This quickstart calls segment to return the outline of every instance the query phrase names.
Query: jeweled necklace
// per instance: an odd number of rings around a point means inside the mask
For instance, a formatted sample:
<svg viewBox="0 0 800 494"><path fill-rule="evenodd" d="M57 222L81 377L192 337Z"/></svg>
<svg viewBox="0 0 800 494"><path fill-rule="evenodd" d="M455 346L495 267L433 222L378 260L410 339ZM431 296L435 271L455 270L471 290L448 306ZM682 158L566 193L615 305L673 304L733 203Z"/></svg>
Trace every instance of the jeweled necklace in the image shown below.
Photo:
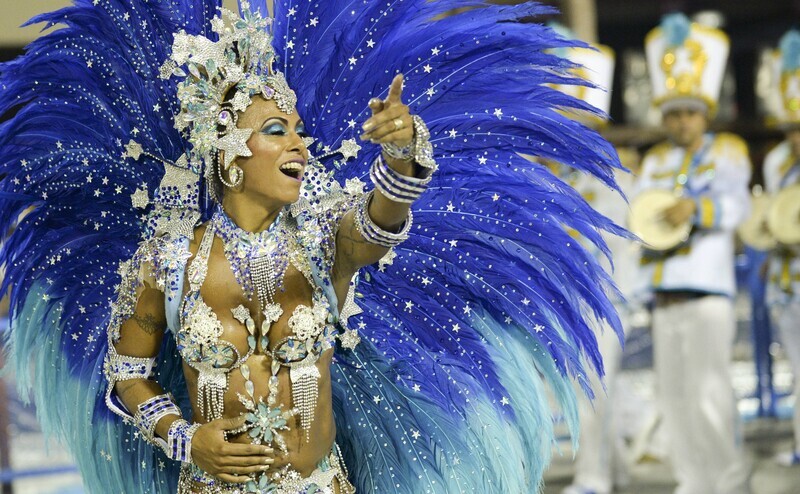
<svg viewBox="0 0 800 494"><path fill-rule="evenodd" d="M261 333L266 335L271 324L277 320L283 312L279 304L275 303L274 298L277 291L282 288L284 275L289 263L288 246L286 231L282 221L283 210L270 227L259 233L248 232L237 226L218 205L211 220L216 233L223 242L225 255L238 282L248 299L252 299L253 293L258 293L261 309L265 318Z"/></svg>

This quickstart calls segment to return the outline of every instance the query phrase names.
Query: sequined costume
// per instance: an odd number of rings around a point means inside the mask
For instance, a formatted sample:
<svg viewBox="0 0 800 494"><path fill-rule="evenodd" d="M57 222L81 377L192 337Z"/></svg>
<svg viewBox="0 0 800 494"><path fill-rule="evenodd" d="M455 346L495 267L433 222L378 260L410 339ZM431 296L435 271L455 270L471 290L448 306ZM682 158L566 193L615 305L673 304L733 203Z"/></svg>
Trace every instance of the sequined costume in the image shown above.
<svg viewBox="0 0 800 494"><path fill-rule="evenodd" d="M552 11L539 5L487 6L481 2L406 0L392 2L279 1L272 26L277 65L296 94L298 110L316 141L310 148L319 161L306 179L304 198L286 211L278 227L297 228L300 248L324 260L339 206L368 200L369 164L376 161L381 149L357 142L369 98L386 88L396 72L404 72L409 107L428 124L439 170L413 207L414 223L405 242L356 277L342 315L332 310L332 289L312 263L308 270L316 295L298 330L313 347L336 346L336 359L331 369L338 448L357 492L532 492L538 490L553 440L552 395L572 428L577 418L572 377L588 390L586 375L603 368L589 319L598 318L620 326L604 286L609 281L598 264L567 232L574 229L604 250L600 230L620 230L594 211L576 192L520 153L557 161L595 175L611 186L617 153L599 135L564 116L560 110L587 106L549 85L573 81L569 63L552 54L551 49L580 43L562 39L546 27L515 21ZM175 492L182 469L122 418L102 374L118 371L108 337L131 312L136 283L151 278L165 294L173 337L165 337L156 366L132 363L125 371L151 375L188 416L189 402L181 361L205 373L204 408L210 417L217 413L216 390L230 372L244 372L247 353L224 344L197 347L198 340L215 338L214 319L192 289L174 298L186 261L185 240L196 226L210 221L216 236L225 237L225 218L214 219L214 195L202 182L209 163L193 160L201 145L190 146L179 112L183 89L168 77L172 43L186 34L216 38L216 2L180 0L76 0L73 6L31 20L59 26L29 46L25 55L0 67L0 112L18 111L0 127L0 218L4 230L17 223L0 256L8 272L2 289L11 291L12 317L7 346L22 389L34 393L43 429L69 443L89 492ZM477 7L463 14L432 20L457 7ZM256 1L249 8L265 15L266 4ZM332 457L318 469L324 473L338 461ZM194 320L204 331L185 331ZM188 265L189 282L201 282ZM197 473L183 466L183 480Z"/></svg>

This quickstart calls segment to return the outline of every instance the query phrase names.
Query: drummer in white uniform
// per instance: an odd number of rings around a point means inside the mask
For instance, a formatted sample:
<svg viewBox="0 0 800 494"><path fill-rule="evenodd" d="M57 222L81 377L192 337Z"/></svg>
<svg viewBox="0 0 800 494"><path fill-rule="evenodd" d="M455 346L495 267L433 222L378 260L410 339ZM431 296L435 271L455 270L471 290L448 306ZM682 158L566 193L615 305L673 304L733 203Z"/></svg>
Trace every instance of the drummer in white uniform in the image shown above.
<svg viewBox="0 0 800 494"><path fill-rule="evenodd" d="M689 234L683 243L660 252L644 251L642 280L654 294L655 304L652 323L657 394L679 494L735 494L748 492L750 467L744 456L730 370L735 329L734 229L748 216L751 167L747 146L741 138L727 133L708 133L708 121L715 113L729 49L729 38L718 29L691 23L683 14L671 14L646 37L646 56L656 104L660 107L669 140L653 147L645 156L635 196L654 190L670 191L678 198L673 205L657 215L671 227L686 225Z"/></svg>
<svg viewBox="0 0 800 494"><path fill-rule="evenodd" d="M614 426L613 406L617 372L620 365L622 349L621 341L612 329L605 324L598 323L596 332L600 351L603 358L605 376L602 383L596 378L591 382L596 395L594 400L582 399L579 410L580 416L579 448L577 453L573 483L563 490L561 494L610 494L617 472L625 472L625 466L618 446L620 441ZM575 48L558 54L581 66L574 73L595 86L561 85L559 89L584 101L607 116L610 104L615 58L613 51L608 46L594 45L595 49ZM630 310L629 300L638 267L638 244L616 235L604 234L604 238L610 250L613 261L613 269L607 258L597 250L596 256L612 276L623 297L612 296L623 326L626 327ZM628 205L621 195L591 175L562 166L556 172L583 196L594 208L618 224L623 225L628 213ZM588 126L599 128L606 124L607 120L595 114L573 115ZM627 194L632 190L633 175L620 170L615 177L622 191ZM575 36L565 28L557 27L566 38ZM586 242L587 248L598 250Z"/></svg>
<svg viewBox="0 0 800 494"><path fill-rule="evenodd" d="M770 152L765 159L764 166L765 190L772 197L782 192L796 194L795 201L800 200L800 148L800 31L792 30L785 34L781 40L779 49L775 54L774 87L770 94L779 95L779 100L772 110L773 116L781 128L785 131L786 139ZM773 326L777 328L779 336L791 364L795 379L794 386L795 400L800 399L800 264L799 245L781 245L771 252L768 267L767 301ZM779 463L786 465L800 465L800 403L795 403L793 425L795 444L793 450L780 453L776 458Z"/></svg>

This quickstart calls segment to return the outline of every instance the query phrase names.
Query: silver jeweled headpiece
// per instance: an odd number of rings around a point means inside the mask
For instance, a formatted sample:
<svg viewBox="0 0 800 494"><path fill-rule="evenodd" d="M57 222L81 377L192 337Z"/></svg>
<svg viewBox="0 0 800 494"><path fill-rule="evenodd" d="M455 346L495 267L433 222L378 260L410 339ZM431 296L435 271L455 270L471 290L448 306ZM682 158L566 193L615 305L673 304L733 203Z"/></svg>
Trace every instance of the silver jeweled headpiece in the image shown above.
<svg viewBox="0 0 800 494"><path fill-rule="evenodd" d="M216 169L225 169L234 184L241 178L241 169L232 164L237 156L252 156L246 142L254 130L237 128L238 113L247 109L256 95L273 100L281 111L290 114L295 110L297 99L282 73L273 70L275 54L272 44L272 20L252 11L247 2L241 2L242 16L223 8L211 21L211 30L219 35L217 42L200 35L189 35L182 31L175 34L170 58L160 67L160 77L165 80L174 76L180 79L177 88L180 110L174 118L175 129L187 132L191 149L174 163L148 151L132 137L127 145L124 157L135 161L145 156L165 164L165 175L154 195L141 186L131 197L132 205L137 209L154 208L148 214L148 223L156 236L167 233L190 236L201 212L200 179L210 180ZM324 177L324 184L336 183L329 172L317 165L321 159L341 153L343 162L356 158L361 148L355 139L346 139L336 151L317 142L319 156L310 156L308 175ZM304 199L318 201L320 196L316 186L306 186L303 190ZM225 151L224 163L214 166L218 151ZM210 187L212 198L218 199L216 188ZM307 138L305 144L310 147L314 139Z"/></svg>
<svg viewBox="0 0 800 494"><path fill-rule="evenodd" d="M225 151L223 167L227 170L236 157L252 155L246 143L252 133L253 129L239 129L236 125L238 114L250 105L254 96L259 95L275 101L281 111L291 115L296 105L297 99L282 73L272 70L275 54L272 46L271 19L250 11L248 2L241 2L242 16L223 8L211 21L212 30L220 36L218 42L201 35L190 35L183 32L176 33L170 58L161 67L160 75L164 80L174 76L184 79L178 85L177 95L182 108L175 118L175 127L179 130L188 129L193 158L210 163L217 151ZM226 96L235 88L235 95L226 101ZM206 166L206 178L214 167Z"/></svg>

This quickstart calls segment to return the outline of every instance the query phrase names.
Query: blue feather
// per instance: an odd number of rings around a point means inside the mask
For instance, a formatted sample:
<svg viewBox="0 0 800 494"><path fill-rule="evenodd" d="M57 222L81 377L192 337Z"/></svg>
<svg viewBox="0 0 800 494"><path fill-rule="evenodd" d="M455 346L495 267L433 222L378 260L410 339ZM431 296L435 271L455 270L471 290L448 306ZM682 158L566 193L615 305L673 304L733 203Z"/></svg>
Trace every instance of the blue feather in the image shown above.
<svg viewBox="0 0 800 494"><path fill-rule="evenodd" d="M17 227L0 250L0 260L7 268L1 291L11 290L11 328L6 345L10 347L9 365L16 369L20 388L27 397L32 389L43 430L67 442L80 468L88 492L174 492L178 468L133 435L131 429L105 408L102 364L107 348L105 334L119 263L131 257L144 232L144 222L130 204L130 195L144 183L152 191L163 172L163 165L148 159L132 164L120 158L131 135L169 160L184 152L185 142L170 123L170 115L178 110L173 88L157 77L159 68L169 53L173 33L180 29L195 32L208 32L213 5L188 1L104 0L95 5L89 0L77 0L73 6L35 17L28 24L43 23L52 31L29 45L24 56L0 66L0 114L18 110L14 117L0 124L0 222L5 230ZM165 362L159 367L161 383L178 394L184 406L188 403L182 374L172 341L166 341L164 350ZM20 221L20 214L32 207Z"/></svg>
<svg viewBox="0 0 800 494"><path fill-rule="evenodd" d="M661 27L664 31L667 42L669 46L681 46L689 35L691 28L691 22L685 14L678 12L666 15L662 18Z"/></svg>

